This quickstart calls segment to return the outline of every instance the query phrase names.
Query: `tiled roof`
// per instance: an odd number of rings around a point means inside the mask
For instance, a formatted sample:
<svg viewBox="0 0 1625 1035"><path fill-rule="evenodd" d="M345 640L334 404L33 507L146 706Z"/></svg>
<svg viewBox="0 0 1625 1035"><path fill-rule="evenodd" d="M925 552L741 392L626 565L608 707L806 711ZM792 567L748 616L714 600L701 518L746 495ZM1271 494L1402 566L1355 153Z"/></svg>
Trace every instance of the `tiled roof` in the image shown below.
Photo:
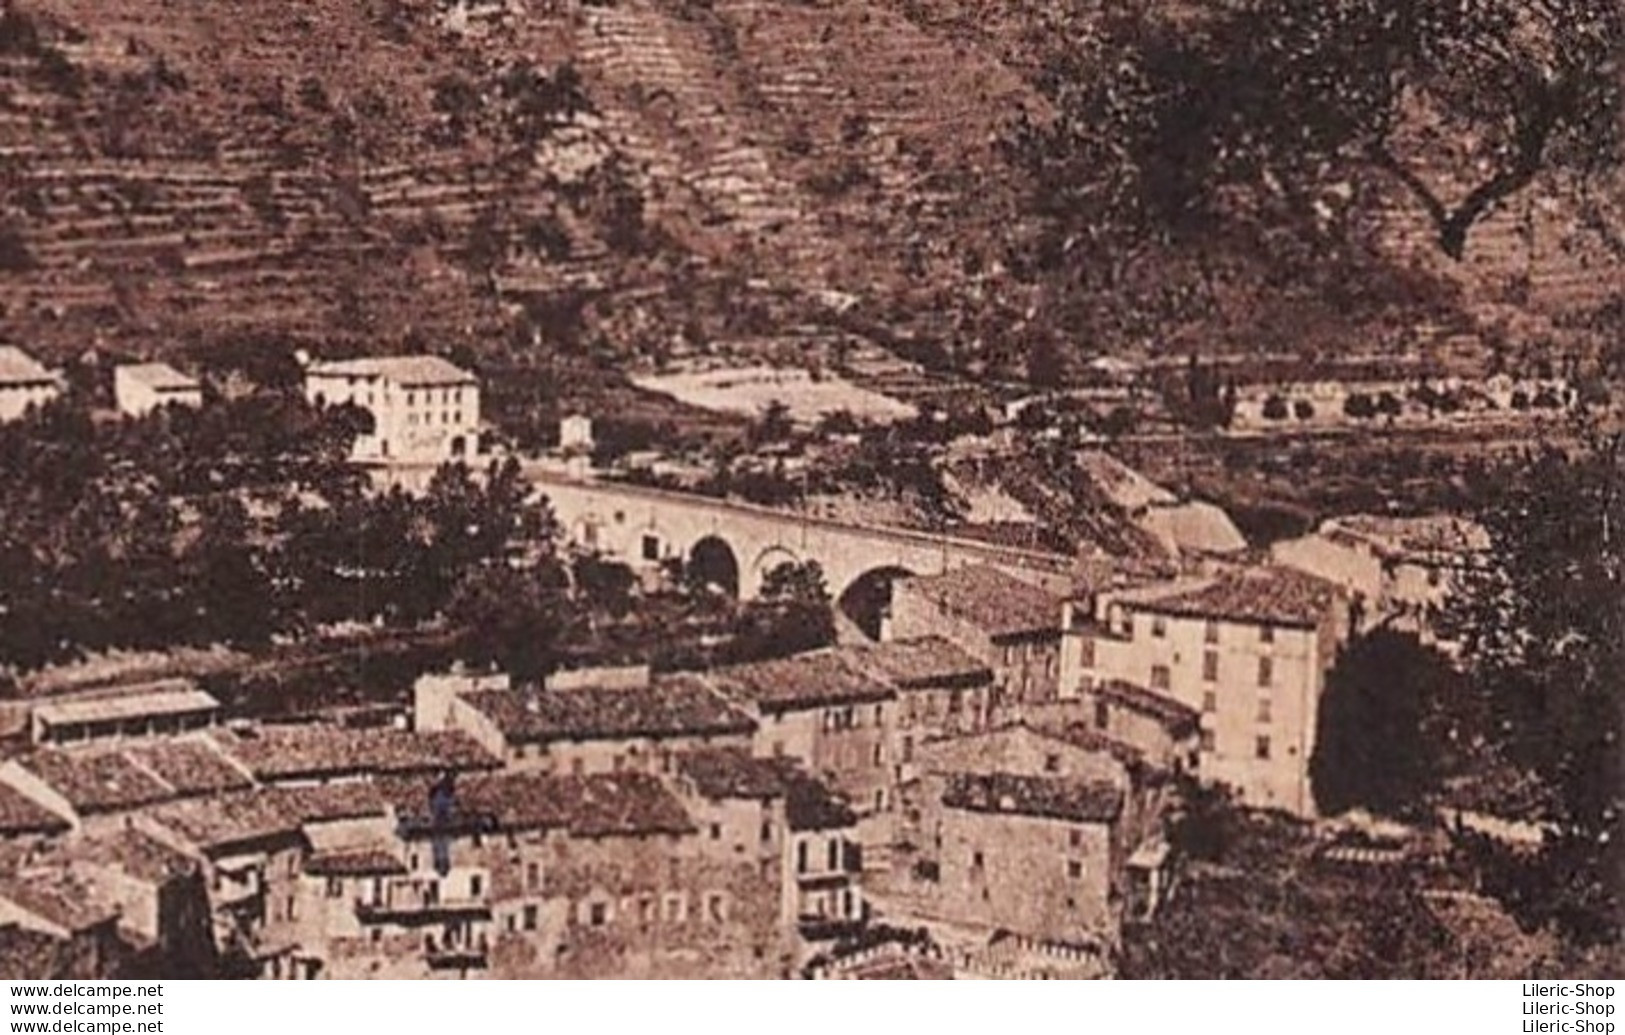
<svg viewBox="0 0 1625 1035"><path fill-rule="evenodd" d="M1107 754L1125 766L1143 765L1146 761L1145 753L1138 748L1090 727L1081 721L1067 722L1052 722L1032 721L1023 726L1032 732L1088 751Z"/></svg>
<svg viewBox="0 0 1625 1035"><path fill-rule="evenodd" d="M1146 595L1136 605L1136 609L1177 616L1210 618L1249 623L1305 627L1318 626L1340 594L1335 584L1311 575L1289 569L1273 567L1256 567L1227 572L1198 587L1159 596Z"/></svg>
<svg viewBox="0 0 1625 1035"><path fill-rule="evenodd" d="M218 746L261 780L271 780L367 774L403 774L493 768L501 764L469 736L452 730L418 733L388 728L350 728L312 724L308 725L265 725L237 731L221 731L213 735Z"/></svg>
<svg viewBox="0 0 1625 1035"><path fill-rule="evenodd" d="M333 784L271 788L258 792L271 798L290 815L302 823L315 823L385 815L389 802L380 790L368 783L345 782Z"/></svg>
<svg viewBox="0 0 1625 1035"><path fill-rule="evenodd" d="M311 373L327 375L386 378L402 386L449 385L477 383L475 376L440 357L429 355L366 357L312 364Z"/></svg>
<svg viewBox="0 0 1625 1035"><path fill-rule="evenodd" d="M679 674L642 687L535 690L487 690L464 695L462 699L491 719L510 742L673 737L749 733L755 729L754 721L693 675Z"/></svg>
<svg viewBox="0 0 1625 1035"><path fill-rule="evenodd" d="M1111 823L1121 814L1124 797L1119 788L1109 783L1071 778L1030 776L1002 773L983 774L957 773L949 776L942 803L948 807L977 812L1011 814L1086 823Z"/></svg>
<svg viewBox="0 0 1625 1035"><path fill-rule="evenodd" d="M141 880L158 883L195 870L198 866L192 859L138 829L122 827L117 830L92 836L71 847L71 855L115 867Z"/></svg>
<svg viewBox="0 0 1625 1035"><path fill-rule="evenodd" d="M14 386L29 385L57 381L56 375L22 350L14 346L0 344L0 386Z"/></svg>
<svg viewBox="0 0 1625 1035"><path fill-rule="evenodd" d="M352 876L395 875L407 873L407 867L395 854L382 848L356 848L323 852L311 855L304 864L304 873L314 876Z"/></svg>
<svg viewBox="0 0 1625 1035"><path fill-rule="evenodd" d="M166 363L159 362L122 365L116 369L119 374L140 382L157 391L192 390L200 387L199 381L182 373Z"/></svg>
<svg viewBox="0 0 1625 1035"><path fill-rule="evenodd" d="M710 673L713 683L726 694L739 700L752 702L765 712L779 712L832 705L879 701L895 697L895 689L877 673L855 664L846 653L837 649L824 649L783 658L719 668Z"/></svg>
<svg viewBox="0 0 1625 1035"><path fill-rule="evenodd" d="M579 837L630 836L691 833L695 828L681 802L656 778L647 774L624 773L569 776L532 772L507 772L467 776L455 780L451 815L442 820L455 828L477 826L495 830L562 830ZM433 830L429 796L433 781L420 779L391 781L389 787L404 830L426 836Z"/></svg>
<svg viewBox="0 0 1625 1035"><path fill-rule="evenodd" d="M129 809L173 799L178 792L117 751L70 751L44 747L19 757L17 763L63 796L77 812L88 814Z"/></svg>
<svg viewBox="0 0 1625 1035"><path fill-rule="evenodd" d="M980 661L940 636L876 643L841 648L854 666L874 671L891 682L900 690L939 689L957 689L991 684L993 671Z"/></svg>
<svg viewBox="0 0 1625 1035"><path fill-rule="evenodd" d="M1192 726L1199 722L1200 711L1167 695L1121 680L1108 680L1095 685L1091 690L1098 698L1103 698L1150 717L1172 729L1180 729Z"/></svg>
<svg viewBox="0 0 1625 1035"><path fill-rule="evenodd" d="M23 928L13 922L0 925L0 980L52 980L60 978L67 943L51 935Z"/></svg>
<svg viewBox="0 0 1625 1035"><path fill-rule="evenodd" d="M200 795L245 789L253 784L249 777L226 759L211 741L201 738L188 738L179 740L163 739L128 745L122 752L138 765L150 771L182 795Z"/></svg>
<svg viewBox="0 0 1625 1035"><path fill-rule="evenodd" d="M933 576L905 579L896 584L896 590L921 596L995 638L1041 633L1060 632L1062 599L1041 588L991 566L973 565Z"/></svg>
<svg viewBox="0 0 1625 1035"><path fill-rule="evenodd" d="M156 717L214 711L221 707L214 697L183 680L174 680L154 684L139 691L110 696L41 703L33 707L34 716L52 725L115 721L151 716Z"/></svg>
<svg viewBox="0 0 1625 1035"><path fill-rule="evenodd" d="M0 836L16 836L28 834L54 834L66 830L69 825L66 820L6 784L0 783Z"/></svg>
<svg viewBox="0 0 1625 1035"><path fill-rule="evenodd" d="M796 760L789 758L758 758L741 749L715 749L686 754L679 761L680 771L691 780L700 794L713 800L783 798L786 802L787 819L792 830L817 830L849 827L856 823L856 815L844 800L822 781L802 769Z"/></svg>
<svg viewBox="0 0 1625 1035"><path fill-rule="evenodd" d="M731 799L766 799L783 797L786 792L786 772L790 759L757 757L742 749L723 748L686 753L678 759L679 771L692 782L701 795L714 800Z"/></svg>
<svg viewBox="0 0 1625 1035"><path fill-rule="evenodd" d="M279 804L261 790L160 806L149 814L153 820L202 852L219 851L269 840L295 838L301 823Z"/></svg>
<svg viewBox="0 0 1625 1035"><path fill-rule="evenodd" d="M70 932L77 932L117 919L117 910L95 900L83 883L70 877L65 871L52 869L44 872L22 871L0 879L0 897L47 922Z"/></svg>

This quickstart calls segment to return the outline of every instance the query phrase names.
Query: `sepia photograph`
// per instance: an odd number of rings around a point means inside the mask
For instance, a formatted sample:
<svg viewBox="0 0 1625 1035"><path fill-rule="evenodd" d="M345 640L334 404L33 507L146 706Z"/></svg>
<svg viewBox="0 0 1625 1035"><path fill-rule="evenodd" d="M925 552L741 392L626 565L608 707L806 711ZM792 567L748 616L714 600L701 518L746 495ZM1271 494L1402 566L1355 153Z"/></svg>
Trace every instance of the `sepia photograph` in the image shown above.
<svg viewBox="0 0 1625 1035"><path fill-rule="evenodd" d="M1625 946L1625 6L1618 0L0 0L0 978L14 1013L132 1016L103 1028L10 1024L9 1031L164 1031L163 983L202 980L1401 980L1506 982L1506 1016L1612 1017ZM1614 1032L1614 1020L1524 1020L1523 1032Z"/></svg>

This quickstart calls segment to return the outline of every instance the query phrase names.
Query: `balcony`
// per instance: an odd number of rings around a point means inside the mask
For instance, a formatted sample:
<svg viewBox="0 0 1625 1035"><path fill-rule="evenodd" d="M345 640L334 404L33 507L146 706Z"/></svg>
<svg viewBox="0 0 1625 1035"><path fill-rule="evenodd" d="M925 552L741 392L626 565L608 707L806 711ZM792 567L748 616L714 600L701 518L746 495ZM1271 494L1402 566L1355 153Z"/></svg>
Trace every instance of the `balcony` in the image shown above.
<svg viewBox="0 0 1625 1035"><path fill-rule="evenodd" d="M475 937L461 937L441 940L429 935L425 940L424 952L429 967L435 970L485 968L488 962L488 939L483 935Z"/></svg>
<svg viewBox="0 0 1625 1035"><path fill-rule="evenodd" d="M461 917L490 917L490 903L486 897L447 897L428 891L397 889L377 898L365 897L356 899L354 905L356 915L363 923L393 922L410 924L431 922L441 919Z"/></svg>

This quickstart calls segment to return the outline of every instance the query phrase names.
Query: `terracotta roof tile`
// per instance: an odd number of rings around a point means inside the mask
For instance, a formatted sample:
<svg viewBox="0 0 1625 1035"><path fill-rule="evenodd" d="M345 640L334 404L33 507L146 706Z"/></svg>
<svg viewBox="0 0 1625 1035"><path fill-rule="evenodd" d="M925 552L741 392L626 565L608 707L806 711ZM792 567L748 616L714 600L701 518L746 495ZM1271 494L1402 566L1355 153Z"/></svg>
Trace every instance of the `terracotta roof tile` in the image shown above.
<svg viewBox="0 0 1625 1035"><path fill-rule="evenodd" d="M325 725L265 725L238 731L222 731L213 735L219 747L261 780L271 780L370 774L438 773L447 770L493 769L501 764L468 735L453 730L422 733L383 728L355 729Z"/></svg>
<svg viewBox="0 0 1625 1035"><path fill-rule="evenodd" d="M996 638L1060 632L1063 601L1054 594L994 567L974 565L933 576L912 578L900 581L894 590L918 595Z"/></svg>
<svg viewBox="0 0 1625 1035"><path fill-rule="evenodd" d="M170 800L178 796L175 790L116 750L74 751L52 748L41 748L19 757L17 763L64 797L77 812L90 814L130 809Z"/></svg>
<svg viewBox="0 0 1625 1035"><path fill-rule="evenodd" d="M673 794L655 776L627 773L568 776L534 772L505 772L466 776L453 781L451 813L441 821L455 829L521 830L526 829L562 830L579 837L626 836L691 833L695 829L689 815ZM435 828L429 802L434 781L423 779L389 781L388 788L407 836L430 836Z"/></svg>
<svg viewBox="0 0 1625 1035"><path fill-rule="evenodd" d="M1202 617L1241 622L1313 628L1323 620L1341 593L1335 584L1311 575L1285 568L1259 567L1229 571L1202 585L1160 596L1149 594L1139 597L1133 609L1184 617Z"/></svg>
<svg viewBox="0 0 1625 1035"><path fill-rule="evenodd" d="M712 682L724 693L739 700L751 702L763 711L771 713L842 704L880 701L895 698L895 689L879 673L857 664L845 653L837 649L824 649L783 658L719 668L711 671Z"/></svg>
<svg viewBox="0 0 1625 1035"><path fill-rule="evenodd" d="M960 689L991 684L995 675L990 668L949 641L940 637L925 637L875 644L863 644L840 648L854 666L871 670L893 683L901 691L931 689Z"/></svg>
<svg viewBox="0 0 1625 1035"><path fill-rule="evenodd" d="M757 758L741 749L717 749L689 753L679 759L680 772L691 780L700 794L713 800L740 799L785 799L788 822L792 830L818 830L850 827L856 823L856 815L844 799L816 777L805 771L794 758Z"/></svg>
<svg viewBox="0 0 1625 1035"><path fill-rule="evenodd" d="M950 775L942 800L947 807L977 812L1011 814L1084 823L1109 823L1116 820L1123 808L1123 793L1111 783L1071 778L1030 776L1005 773L980 774L956 773Z"/></svg>
<svg viewBox="0 0 1625 1035"><path fill-rule="evenodd" d="M365 357L334 361L317 362L310 367L313 373L328 375L387 378L402 386L451 385L477 383L475 376L440 357L431 355L411 355L405 356Z"/></svg>
<svg viewBox="0 0 1625 1035"><path fill-rule="evenodd" d="M67 820L29 798L9 785L0 783L0 836L16 836L28 834L55 834L66 830L69 825Z"/></svg>
<svg viewBox="0 0 1625 1035"><path fill-rule="evenodd" d="M751 733L756 723L697 677L681 674L661 678L651 685L638 687L535 690L486 690L464 695L464 700L491 719L510 742L673 737Z"/></svg>

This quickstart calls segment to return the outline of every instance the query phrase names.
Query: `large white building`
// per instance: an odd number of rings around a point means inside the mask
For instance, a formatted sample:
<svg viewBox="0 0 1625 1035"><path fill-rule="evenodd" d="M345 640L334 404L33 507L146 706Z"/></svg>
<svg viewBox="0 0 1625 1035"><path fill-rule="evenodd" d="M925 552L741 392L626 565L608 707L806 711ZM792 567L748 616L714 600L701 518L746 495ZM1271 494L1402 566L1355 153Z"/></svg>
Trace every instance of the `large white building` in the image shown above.
<svg viewBox="0 0 1625 1035"><path fill-rule="evenodd" d="M1200 714L1199 776L1235 787L1246 805L1277 808L1308 817L1316 812L1308 777L1325 677L1348 633L1348 608L1342 591L1330 582L1287 568L1250 568L1214 576L1102 591L1089 599L1068 604L1061 662L1060 697L1089 698L1096 687L1120 680L1193 708Z"/></svg>
<svg viewBox="0 0 1625 1035"><path fill-rule="evenodd" d="M331 406L352 404L366 410L373 417L373 428L356 439L353 459L366 462L436 462L478 455L479 450L480 404L478 379L472 374L439 357L423 355L365 358L307 363L305 370L305 394L313 404Z"/></svg>
<svg viewBox="0 0 1625 1035"><path fill-rule="evenodd" d="M0 422L18 419L31 405L43 405L58 396L62 390L61 377L15 346L0 345Z"/></svg>
<svg viewBox="0 0 1625 1035"><path fill-rule="evenodd" d="M202 387L199 381L182 373L165 362L120 365L114 372L114 393L118 411L127 416L140 417L162 407L172 405L195 407L202 405Z"/></svg>

